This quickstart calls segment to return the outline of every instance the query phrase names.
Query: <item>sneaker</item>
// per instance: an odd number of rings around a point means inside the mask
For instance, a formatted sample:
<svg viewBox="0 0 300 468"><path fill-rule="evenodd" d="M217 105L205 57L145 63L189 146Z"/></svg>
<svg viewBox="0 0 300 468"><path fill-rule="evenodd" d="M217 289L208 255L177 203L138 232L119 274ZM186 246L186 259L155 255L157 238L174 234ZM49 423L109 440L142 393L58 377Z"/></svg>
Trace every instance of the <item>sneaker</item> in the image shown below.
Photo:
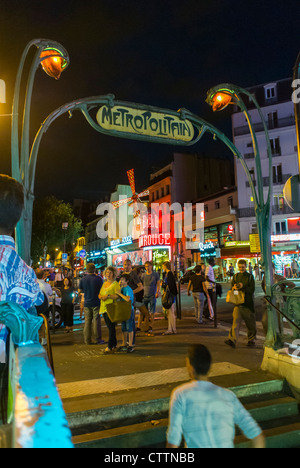
<svg viewBox="0 0 300 468"><path fill-rule="evenodd" d="M127 349L127 353L131 353L134 352L134 347L132 346L128 346Z"/></svg>
<svg viewBox="0 0 300 468"><path fill-rule="evenodd" d="M228 339L224 341L225 344L235 349L236 347L236 345L232 340Z"/></svg>
<svg viewBox="0 0 300 468"><path fill-rule="evenodd" d="M119 352L127 352L128 347L126 346L121 346L119 347L118 347L116 351Z"/></svg>
<svg viewBox="0 0 300 468"><path fill-rule="evenodd" d="M255 345L255 341L253 340L247 343L248 348L249 347L254 347Z"/></svg>

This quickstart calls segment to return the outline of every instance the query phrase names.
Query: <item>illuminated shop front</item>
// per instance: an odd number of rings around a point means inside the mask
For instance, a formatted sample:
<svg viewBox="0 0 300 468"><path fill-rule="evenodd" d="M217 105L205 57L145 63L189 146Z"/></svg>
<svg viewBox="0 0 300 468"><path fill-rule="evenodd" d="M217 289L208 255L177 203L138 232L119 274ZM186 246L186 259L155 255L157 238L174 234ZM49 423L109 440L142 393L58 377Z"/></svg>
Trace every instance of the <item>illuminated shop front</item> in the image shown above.
<svg viewBox="0 0 300 468"><path fill-rule="evenodd" d="M154 234L144 235L140 236L139 241L139 247L142 248L145 255L147 254L149 258L148 258L153 264L153 268L158 271L162 269L162 264L166 261L171 261L171 236L168 232L167 234Z"/></svg>
<svg viewBox="0 0 300 468"><path fill-rule="evenodd" d="M287 278L292 278L293 274L292 267L292 263L295 259L299 266L300 240L300 233L296 232L294 233L292 232L288 234L271 235L272 247L272 255L276 273L282 275Z"/></svg>
<svg viewBox="0 0 300 468"><path fill-rule="evenodd" d="M111 240L109 247L106 248L107 261L107 265L111 265L119 269L123 268L125 260L129 259L132 263L133 267L138 266L144 265L147 260L149 260L150 253L139 248L138 240L133 240L131 236L128 236L123 238Z"/></svg>

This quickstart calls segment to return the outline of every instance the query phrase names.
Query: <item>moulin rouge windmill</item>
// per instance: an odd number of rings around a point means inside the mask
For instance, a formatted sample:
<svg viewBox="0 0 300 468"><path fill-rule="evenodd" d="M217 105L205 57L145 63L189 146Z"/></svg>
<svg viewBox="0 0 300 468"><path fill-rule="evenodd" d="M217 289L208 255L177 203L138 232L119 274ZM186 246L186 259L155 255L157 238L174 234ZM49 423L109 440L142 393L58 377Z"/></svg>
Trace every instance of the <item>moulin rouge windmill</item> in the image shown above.
<svg viewBox="0 0 300 468"><path fill-rule="evenodd" d="M135 227L139 232L140 226L140 211L138 208L138 203L142 203L141 198L149 194L149 190L144 190L143 192L139 193L136 192L135 187L134 169L130 169L127 171L127 175L132 193L132 196L128 198L124 198L123 200L119 200L111 203L115 209L119 208L123 205L128 204L128 206L134 205L133 208L133 216L135 223Z"/></svg>

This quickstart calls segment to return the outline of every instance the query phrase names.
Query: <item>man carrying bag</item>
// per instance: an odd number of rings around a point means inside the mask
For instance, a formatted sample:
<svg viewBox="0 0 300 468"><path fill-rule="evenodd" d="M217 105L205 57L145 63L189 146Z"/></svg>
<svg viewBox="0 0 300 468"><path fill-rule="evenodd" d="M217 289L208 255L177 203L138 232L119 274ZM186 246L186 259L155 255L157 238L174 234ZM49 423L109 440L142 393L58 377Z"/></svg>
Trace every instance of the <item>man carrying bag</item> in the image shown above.
<svg viewBox="0 0 300 468"><path fill-rule="evenodd" d="M243 319L245 323L248 331L248 346L254 346L256 337L256 322L254 308L254 302L253 297L255 289L255 283L253 275L246 272L247 265L246 261L241 258L238 262L239 273L234 275L231 284L232 290L228 292L226 300L227 302L231 302L235 304L233 311L233 322L228 338L225 342L228 346L235 348L238 341L240 326Z"/></svg>

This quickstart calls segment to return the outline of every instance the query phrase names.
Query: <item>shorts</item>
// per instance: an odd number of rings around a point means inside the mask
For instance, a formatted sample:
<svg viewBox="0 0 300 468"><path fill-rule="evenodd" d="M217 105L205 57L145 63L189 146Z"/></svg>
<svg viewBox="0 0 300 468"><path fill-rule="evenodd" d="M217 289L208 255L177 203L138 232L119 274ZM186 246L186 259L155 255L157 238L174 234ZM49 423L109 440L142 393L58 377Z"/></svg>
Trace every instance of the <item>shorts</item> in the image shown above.
<svg viewBox="0 0 300 468"><path fill-rule="evenodd" d="M144 305L149 309L150 313L155 313L156 309L156 300L155 296L145 296L144 299Z"/></svg>
<svg viewBox="0 0 300 468"><path fill-rule="evenodd" d="M122 332L129 332L127 333L133 332L135 328L134 329L134 324L135 316L134 309L132 309L131 317L126 321L122 322L121 326Z"/></svg>

